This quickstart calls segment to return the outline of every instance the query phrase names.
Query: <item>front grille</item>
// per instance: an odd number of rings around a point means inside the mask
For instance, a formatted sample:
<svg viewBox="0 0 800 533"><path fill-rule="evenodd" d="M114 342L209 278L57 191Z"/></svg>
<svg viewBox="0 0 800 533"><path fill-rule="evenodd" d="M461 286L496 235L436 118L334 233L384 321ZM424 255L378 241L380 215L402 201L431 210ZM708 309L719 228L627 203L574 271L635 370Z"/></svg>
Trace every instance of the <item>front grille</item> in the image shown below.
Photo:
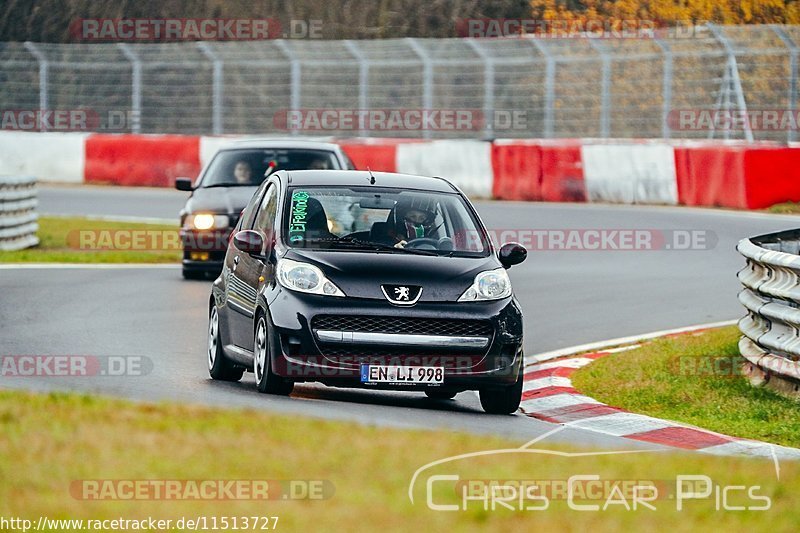
<svg viewBox="0 0 800 533"><path fill-rule="evenodd" d="M484 320L467 320L407 317L359 316L318 315L312 321L312 329L380 333L410 334L452 336L474 336L491 337L493 333L491 322Z"/></svg>
<svg viewBox="0 0 800 533"><path fill-rule="evenodd" d="M475 336L493 338L493 328L490 322L485 320L469 320L401 317L320 315L312 318L312 330L324 330L379 333L452 336ZM446 357L440 362L434 359L428 362L434 365L442 364L446 368L462 368L475 366L485 355L490 347L472 349L458 348L411 346L398 347L382 345L372 345L357 343L327 343L316 340L322 355L339 359L352 358L355 362L375 363L377 358L391 358L391 364L401 363L408 357L424 356L429 357ZM419 359L413 359L415 365L421 364ZM382 364L390 364L388 359Z"/></svg>

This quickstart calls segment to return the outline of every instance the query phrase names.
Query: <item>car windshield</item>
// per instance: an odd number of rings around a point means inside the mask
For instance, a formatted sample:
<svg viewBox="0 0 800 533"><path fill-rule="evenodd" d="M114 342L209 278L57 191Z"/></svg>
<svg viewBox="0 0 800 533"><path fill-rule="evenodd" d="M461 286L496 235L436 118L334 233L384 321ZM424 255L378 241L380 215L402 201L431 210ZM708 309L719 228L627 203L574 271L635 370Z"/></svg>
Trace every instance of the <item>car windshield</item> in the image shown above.
<svg viewBox="0 0 800 533"><path fill-rule="evenodd" d="M266 172L279 170L332 169L340 169L339 165L334 152L323 150L297 149L243 149L239 150L225 150L217 153L200 183L200 187L237 186L258 186L264 180Z"/></svg>
<svg viewBox="0 0 800 533"><path fill-rule="evenodd" d="M337 250L374 250L425 255L443 255L469 257L486 257L489 252L486 233L460 194L373 187L292 187L288 192L283 225L283 241L294 248Z"/></svg>

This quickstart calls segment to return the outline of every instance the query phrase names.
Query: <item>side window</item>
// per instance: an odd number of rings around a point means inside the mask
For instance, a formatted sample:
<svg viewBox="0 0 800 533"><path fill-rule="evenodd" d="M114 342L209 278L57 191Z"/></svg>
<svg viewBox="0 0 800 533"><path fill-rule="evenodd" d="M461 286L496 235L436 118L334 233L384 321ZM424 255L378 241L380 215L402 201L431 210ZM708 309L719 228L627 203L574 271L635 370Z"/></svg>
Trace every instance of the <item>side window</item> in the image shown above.
<svg viewBox="0 0 800 533"><path fill-rule="evenodd" d="M346 168L348 170L357 170L354 164L347 154L342 150L341 153L344 159Z"/></svg>
<svg viewBox="0 0 800 533"><path fill-rule="evenodd" d="M273 231L278 202L277 187L270 185L267 190L255 221L254 228L264 233L269 239Z"/></svg>
<svg viewBox="0 0 800 533"><path fill-rule="evenodd" d="M257 212L257 204L263 193L263 185L254 194L249 201L244 213L240 226L241 229L251 229Z"/></svg>

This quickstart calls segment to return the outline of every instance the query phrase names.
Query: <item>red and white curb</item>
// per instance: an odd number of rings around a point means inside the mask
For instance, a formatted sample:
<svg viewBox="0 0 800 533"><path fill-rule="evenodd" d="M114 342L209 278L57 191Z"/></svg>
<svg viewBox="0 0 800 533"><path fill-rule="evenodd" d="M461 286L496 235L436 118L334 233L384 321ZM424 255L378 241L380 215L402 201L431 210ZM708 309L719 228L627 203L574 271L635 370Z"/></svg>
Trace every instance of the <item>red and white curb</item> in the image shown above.
<svg viewBox="0 0 800 533"><path fill-rule="evenodd" d="M552 423L638 441L642 441L679 449L688 450L717 455L740 455L766 457L774 459L800 459L800 449L733 437L688 425L630 412L624 409L604 404L588 396L582 394L573 387L570 377L573 373L597 359L618 352L632 349L641 346L637 344L629 346L573 356L569 356L542 362L538 360L526 367L520 408L526 416Z"/></svg>

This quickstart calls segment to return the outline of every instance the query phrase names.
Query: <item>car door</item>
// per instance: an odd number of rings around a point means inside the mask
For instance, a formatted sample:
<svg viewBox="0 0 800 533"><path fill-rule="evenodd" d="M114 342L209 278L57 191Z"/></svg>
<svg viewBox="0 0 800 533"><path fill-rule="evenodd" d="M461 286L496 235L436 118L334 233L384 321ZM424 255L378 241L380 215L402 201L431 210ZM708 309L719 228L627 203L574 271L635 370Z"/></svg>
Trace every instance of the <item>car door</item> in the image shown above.
<svg viewBox="0 0 800 533"><path fill-rule="evenodd" d="M241 272L240 267L243 253L234 247L232 236L238 231L248 229L252 227L267 185L265 182L254 194L243 211L236 228L232 234L229 242L222 273L224 284L226 306L225 311L220 317L225 323L223 342L227 345L233 345L243 347L240 331L245 328L248 321L252 321L251 311L249 310L246 291L242 290Z"/></svg>
<svg viewBox="0 0 800 533"><path fill-rule="evenodd" d="M234 343L241 348L252 351L254 344L254 321L258 292L266 265L263 260L252 256L246 253L234 250L229 281L232 315L231 327L234 338ZM252 229L260 232L264 238L267 246L271 246L272 238L272 231L278 200L278 187L274 181L268 184L252 223L249 227L243 225L241 229Z"/></svg>

